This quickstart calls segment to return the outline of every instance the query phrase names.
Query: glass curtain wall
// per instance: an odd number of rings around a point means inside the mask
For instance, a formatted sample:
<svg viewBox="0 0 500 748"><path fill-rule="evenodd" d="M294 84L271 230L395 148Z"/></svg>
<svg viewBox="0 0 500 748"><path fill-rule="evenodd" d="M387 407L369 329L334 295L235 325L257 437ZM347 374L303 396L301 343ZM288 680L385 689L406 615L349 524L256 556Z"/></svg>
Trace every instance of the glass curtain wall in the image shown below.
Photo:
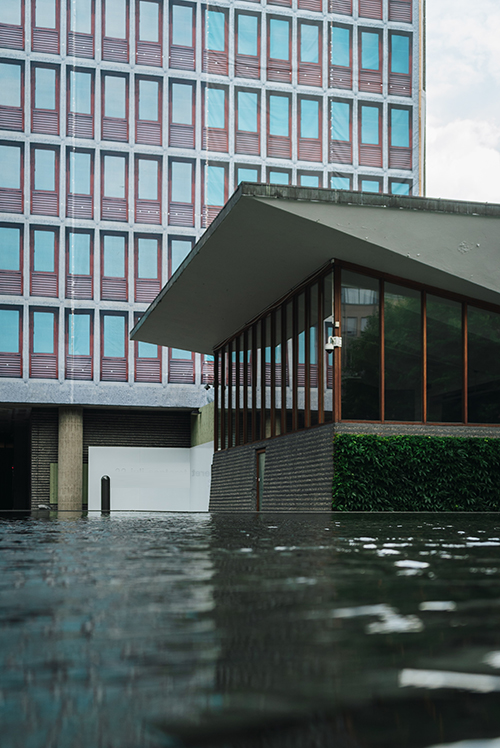
<svg viewBox="0 0 500 748"><path fill-rule="evenodd" d="M334 270L329 267L239 333L216 352L218 449L222 449L258 441L340 420L411 423L455 423L500 424L500 312L475 306L464 299L454 298L371 275L361 269L344 268L337 262ZM325 346L330 337L341 337L342 347Z"/></svg>

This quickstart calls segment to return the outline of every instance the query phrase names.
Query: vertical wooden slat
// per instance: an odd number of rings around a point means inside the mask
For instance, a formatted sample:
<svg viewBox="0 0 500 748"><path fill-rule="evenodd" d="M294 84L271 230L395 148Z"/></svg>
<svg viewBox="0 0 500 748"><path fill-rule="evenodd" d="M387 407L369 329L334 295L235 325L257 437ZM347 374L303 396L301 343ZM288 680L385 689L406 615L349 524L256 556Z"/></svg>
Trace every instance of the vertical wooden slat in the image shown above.
<svg viewBox="0 0 500 748"><path fill-rule="evenodd" d="M241 378L240 349L240 336L237 336L234 342L235 356L235 397L234 410L235 416L234 437L234 442L235 446L239 446L240 442L240 396Z"/></svg>
<svg viewBox="0 0 500 748"><path fill-rule="evenodd" d="M219 451L220 447L219 436L219 372L220 352L215 350L214 355L214 445L215 451Z"/></svg>
<svg viewBox="0 0 500 748"><path fill-rule="evenodd" d="M318 424L324 423L324 389L325 385L324 376L325 372L324 327L323 311L324 299L324 287L325 275L318 280L318 309L317 313L318 319L317 344L318 388Z"/></svg>
<svg viewBox="0 0 500 748"><path fill-rule="evenodd" d="M260 439L266 439L266 363L265 359L266 337L266 333L265 316L260 321L261 343L260 341L261 361L260 371L261 381L261 408L260 431Z"/></svg>
<svg viewBox="0 0 500 748"><path fill-rule="evenodd" d="M463 375L462 414L464 423L468 424L468 306L464 301L462 304L462 337L463 365Z"/></svg>
<svg viewBox="0 0 500 748"><path fill-rule="evenodd" d="M333 421L338 422L342 419L341 404L341 372L342 361L341 356L342 352L342 348L335 348L333 355L333 388L332 399ZM339 324L338 328L333 327L333 335L342 336L341 319L341 268L337 266L337 270L333 269L334 275L334 315L335 319Z"/></svg>
<svg viewBox="0 0 500 748"><path fill-rule="evenodd" d="M425 291L422 291L421 299L422 297L422 419L423 423L427 423L427 300Z"/></svg>
<svg viewBox="0 0 500 748"><path fill-rule="evenodd" d="M381 421L384 422L385 418L385 329L384 306L384 281L381 279L379 283L379 318L380 326L379 330L380 340L380 373L379 380L380 392L379 403L380 411L379 416Z"/></svg>
<svg viewBox="0 0 500 748"><path fill-rule="evenodd" d="M271 361L270 384L271 382L270 399L270 412L271 426L270 437L276 437L276 425L275 421L276 415L276 346L276 312L275 310L271 312L270 321L270 339Z"/></svg>
<svg viewBox="0 0 500 748"><path fill-rule="evenodd" d="M287 357L287 322L286 303L281 304L281 434L286 434L287 394L287 368L288 364Z"/></svg>
<svg viewBox="0 0 500 748"><path fill-rule="evenodd" d="M251 373L252 379L251 383L252 391L252 413L251 436L252 442L256 441L256 418L257 410L256 405L257 383L257 341L256 330L257 326L255 323L252 327L252 341L251 364Z"/></svg>
<svg viewBox="0 0 500 748"><path fill-rule="evenodd" d="M298 428L298 297L294 295L292 303L292 387L292 431L296 431Z"/></svg>
<svg viewBox="0 0 500 748"><path fill-rule="evenodd" d="M243 335L243 380L244 384L243 389L243 439L242 443L245 444L248 442L248 333L246 330Z"/></svg>
<svg viewBox="0 0 500 748"><path fill-rule="evenodd" d="M221 426L220 430L221 434L221 449L226 449L226 436L225 407L225 398L226 376L226 349L224 346L220 351L220 378L221 384L220 393L221 397L220 412Z"/></svg>
<svg viewBox="0 0 500 748"><path fill-rule="evenodd" d="M233 382L233 356L232 358L233 341L228 343L227 348L228 364L227 368L228 374L228 393L227 418L228 448L233 447L233 409L232 404Z"/></svg>
<svg viewBox="0 0 500 748"><path fill-rule="evenodd" d="M304 359L305 363L304 394L304 424L305 428L309 428L311 425L311 414L310 401L311 403L310 390L311 381L310 372L310 328L311 316L310 311L311 297L310 286L305 290L304 297L304 317L305 333L304 337L305 353Z"/></svg>

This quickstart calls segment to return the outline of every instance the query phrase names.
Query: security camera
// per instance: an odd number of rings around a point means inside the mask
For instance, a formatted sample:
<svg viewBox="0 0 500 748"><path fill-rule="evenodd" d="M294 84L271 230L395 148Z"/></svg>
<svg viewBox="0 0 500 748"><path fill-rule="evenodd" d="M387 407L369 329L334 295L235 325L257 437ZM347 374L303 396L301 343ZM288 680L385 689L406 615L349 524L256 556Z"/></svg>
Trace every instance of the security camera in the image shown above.
<svg viewBox="0 0 500 748"><path fill-rule="evenodd" d="M207 383L204 388L208 391L210 389L211 385Z"/></svg>
<svg viewBox="0 0 500 748"><path fill-rule="evenodd" d="M328 339L327 343L325 345L325 350L328 352L333 352L335 348L341 348L342 346L342 338L338 336L329 336Z"/></svg>

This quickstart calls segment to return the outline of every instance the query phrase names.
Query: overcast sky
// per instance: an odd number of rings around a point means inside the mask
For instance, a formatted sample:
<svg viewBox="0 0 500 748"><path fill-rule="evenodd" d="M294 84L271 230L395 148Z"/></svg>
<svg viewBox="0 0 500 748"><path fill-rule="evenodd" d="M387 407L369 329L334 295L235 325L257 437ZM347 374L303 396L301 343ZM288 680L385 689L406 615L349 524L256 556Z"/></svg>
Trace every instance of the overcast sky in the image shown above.
<svg viewBox="0 0 500 748"><path fill-rule="evenodd" d="M500 0L427 0L427 195L432 196L500 203Z"/></svg>

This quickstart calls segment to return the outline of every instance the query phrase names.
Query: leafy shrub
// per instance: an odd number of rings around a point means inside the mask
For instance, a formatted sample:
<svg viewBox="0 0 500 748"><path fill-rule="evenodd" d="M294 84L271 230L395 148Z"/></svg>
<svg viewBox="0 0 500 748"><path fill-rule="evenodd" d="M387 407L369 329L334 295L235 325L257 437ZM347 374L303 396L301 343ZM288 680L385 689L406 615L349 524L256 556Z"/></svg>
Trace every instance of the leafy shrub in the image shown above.
<svg viewBox="0 0 500 748"><path fill-rule="evenodd" d="M382 436L338 434L334 439L333 509L337 511L497 511L500 507L500 439L422 436Z"/></svg>

